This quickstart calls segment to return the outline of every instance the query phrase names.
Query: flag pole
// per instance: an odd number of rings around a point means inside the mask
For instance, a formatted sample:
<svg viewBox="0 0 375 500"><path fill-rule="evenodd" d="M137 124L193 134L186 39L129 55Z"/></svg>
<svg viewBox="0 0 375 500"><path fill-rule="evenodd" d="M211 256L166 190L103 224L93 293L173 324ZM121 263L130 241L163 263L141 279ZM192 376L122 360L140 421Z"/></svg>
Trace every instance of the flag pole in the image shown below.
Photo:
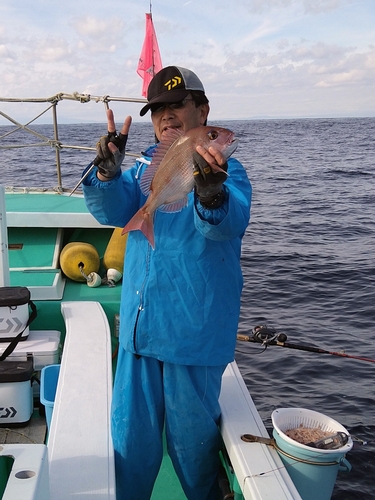
<svg viewBox="0 0 375 500"><path fill-rule="evenodd" d="M152 71L154 75L155 64L154 51L155 50L152 50ZM152 14L152 0L150 0L150 9L149 13L150 15L151 23L153 23ZM154 35L153 31L151 36L152 40L152 47L154 47Z"/></svg>

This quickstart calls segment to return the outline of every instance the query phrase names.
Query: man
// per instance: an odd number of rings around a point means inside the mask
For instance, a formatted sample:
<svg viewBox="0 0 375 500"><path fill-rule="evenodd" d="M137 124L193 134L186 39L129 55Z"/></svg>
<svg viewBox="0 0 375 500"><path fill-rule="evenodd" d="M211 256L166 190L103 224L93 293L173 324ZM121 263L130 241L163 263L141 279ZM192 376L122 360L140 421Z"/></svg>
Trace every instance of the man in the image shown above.
<svg viewBox="0 0 375 500"><path fill-rule="evenodd" d="M240 265L241 241L250 219L251 186L243 166L233 158L226 160L216 148L197 147L195 158L195 187L188 197L188 206L176 213L164 213L157 210L154 217L155 250L140 231L129 232L124 271L120 317L120 343L112 406L112 433L115 453L118 500L149 500L162 458L162 434L165 427L168 451L188 500L218 500L217 474L219 466L220 433L218 427L220 416L219 398L222 374L228 362L233 361L240 306L240 298L243 280ZM100 223L123 227L146 201L138 182L149 165L154 146L150 147L132 169L120 172L131 119L126 118L120 134L116 135L113 114L108 112L108 135L100 139L97 150L102 161L85 180L83 187L88 208ZM162 70L152 79L148 92L148 102L140 111L141 116L150 110L156 139L162 141L169 127L185 131L206 124L209 106L202 83L191 70L170 65ZM212 172L209 165L218 165L229 174Z"/></svg>

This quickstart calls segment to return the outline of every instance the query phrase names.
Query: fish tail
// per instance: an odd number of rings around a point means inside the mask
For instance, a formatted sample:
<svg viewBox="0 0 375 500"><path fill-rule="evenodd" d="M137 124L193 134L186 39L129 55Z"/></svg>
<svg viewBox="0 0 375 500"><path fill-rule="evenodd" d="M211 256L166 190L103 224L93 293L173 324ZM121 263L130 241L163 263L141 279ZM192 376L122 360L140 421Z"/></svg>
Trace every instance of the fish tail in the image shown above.
<svg viewBox="0 0 375 500"><path fill-rule="evenodd" d="M135 230L139 230L145 235L153 249L155 248L154 241L154 233L152 215L145 211L141 208L124 227L122 231L122 235Z"/></svg>

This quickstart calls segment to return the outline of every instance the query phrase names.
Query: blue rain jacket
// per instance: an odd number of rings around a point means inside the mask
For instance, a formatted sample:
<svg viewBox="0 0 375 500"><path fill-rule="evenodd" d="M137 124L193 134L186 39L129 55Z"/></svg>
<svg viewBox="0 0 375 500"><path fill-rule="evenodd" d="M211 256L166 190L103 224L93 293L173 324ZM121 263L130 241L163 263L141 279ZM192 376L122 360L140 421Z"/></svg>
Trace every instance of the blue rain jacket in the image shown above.
<svg viewBox="0 0 375 500"><path fill-rule="evenodd" d="M206 366L225 365L233 360L240 309L240 302L243 280L240 264L241 241L250 219L251 186L244 168L235 158L229 158L228 163L228 178L224 185L226 200L219 209L212 210L204 209L192 191L188 196L188 206L177 213L164 213L156 210L154 219L155 251L141 231L133 231L129 233L126 249L120 313L120 342L126 350L140 355L154 357L162 361L180 364ZM88 209L101 224L123 227L147 200L139 188L139 180L151 158L146 156L137 161L134 167L118 173L113 180L106 182L98 181L95 168L84 181L83 190Z"/></svg>

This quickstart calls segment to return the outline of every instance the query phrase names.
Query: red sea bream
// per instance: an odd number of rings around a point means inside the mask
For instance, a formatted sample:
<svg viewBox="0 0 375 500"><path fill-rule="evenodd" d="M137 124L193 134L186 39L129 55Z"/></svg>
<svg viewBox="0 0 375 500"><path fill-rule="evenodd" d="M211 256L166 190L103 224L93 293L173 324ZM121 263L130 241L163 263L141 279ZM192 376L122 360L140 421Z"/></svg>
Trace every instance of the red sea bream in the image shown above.
<svg viewBox="0 0 375 500"><path fill-rule="evenodd" d="M143 193L148 196L147 201L125 226L122 232L124 234L134 230L141 230L148 240L153 248L155 248L153 222L153 214L157 209L164 212L178 212L187 205L187 196L192 190L194 186L194 172L193 154L196 150L196 146L200 145L206 148L213 146L222 153L226 160L235 151L237 144L232 131L221 127L202 126L192 129L184 134L175 129L169 129L168 138L159 143L153 155L151 163L142 176L140 186ZM218 172L223 170L218 166L212 170Z"/></svg>

